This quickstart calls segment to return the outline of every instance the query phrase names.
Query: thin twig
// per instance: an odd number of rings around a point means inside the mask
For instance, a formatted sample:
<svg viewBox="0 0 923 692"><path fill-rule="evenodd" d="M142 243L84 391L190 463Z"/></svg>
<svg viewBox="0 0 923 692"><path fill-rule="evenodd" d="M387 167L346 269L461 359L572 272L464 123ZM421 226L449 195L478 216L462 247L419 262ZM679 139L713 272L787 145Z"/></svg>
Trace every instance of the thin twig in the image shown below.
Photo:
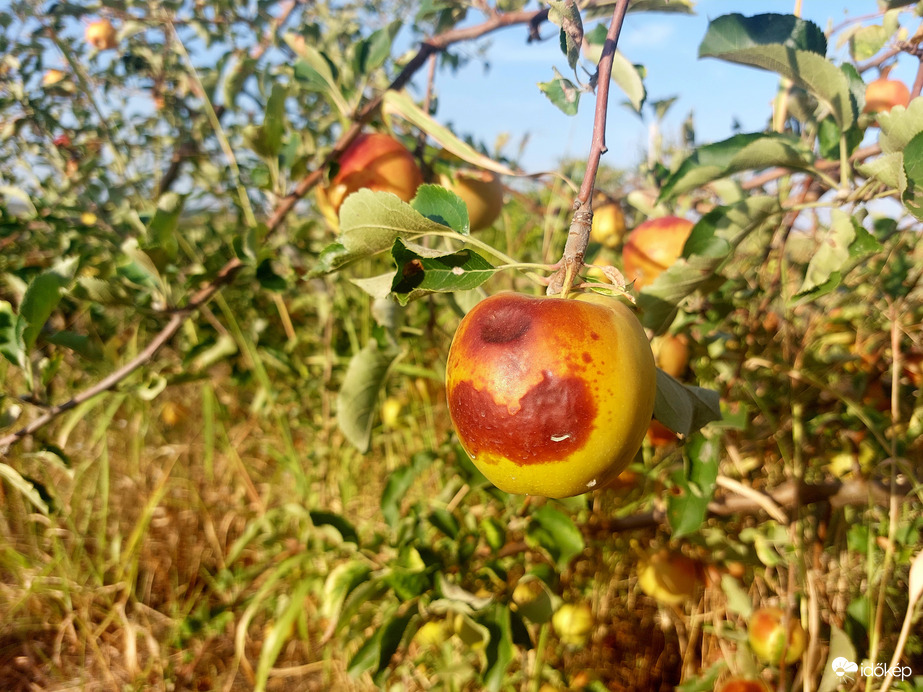
<svg viewBox="0 0 923 692"><path fill-rule="evenodd" d="M547 291L547 295L567 294L577 274L582 267L592 224L592 196L601 156L606 152L605 135L608 105L608 95L613 59L624 18L628 8L629 0L617 0L597 70L597 96L591 147L583 180L573 207L574 213L561 261L561 267L550 278Z"/></svg>

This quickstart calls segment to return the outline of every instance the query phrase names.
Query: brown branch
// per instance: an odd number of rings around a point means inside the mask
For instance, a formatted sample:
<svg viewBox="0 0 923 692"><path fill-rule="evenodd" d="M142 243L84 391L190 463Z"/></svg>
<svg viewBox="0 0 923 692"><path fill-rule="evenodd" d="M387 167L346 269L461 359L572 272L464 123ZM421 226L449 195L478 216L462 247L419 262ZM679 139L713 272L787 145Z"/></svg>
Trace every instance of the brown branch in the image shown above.
<svg viewBox="0 0 923 692"><path fill-rule="evenodd" d="M747 190L752 190L793 172L793 169L784 167L775 167L750 178L742 183L742 189ZM850 157L850 162L862 161L882 153L880 145L874 144L856 150ZM815 168L824 171L834 171L839 169L840 163L836 161L822 159L815 162Z"/></svg>
<svg viewBox="0 0 923 692"><path fill-rule="evenodd" d="M577 274L582 267L592 223L592 194L601 157L606 151L605 134L608 104L608 96L613 59L624 18L628 8L629 0L617 0L597 70L597 95L591 148L583 180L573 207L574 213L559 269L550 278L547 290L547 295L567 294Z"/></svg>
<svg viewBox="0 0 923 692"><path fill-rule="evenodd" d="M53 407L24 427L0 439L0 456L6 456L11 445L33 434L63 413L96 396L114 388L131 374L151 361L157 353L177 332L188 317L205 304L221 289L232 282L239 271L246 265L236 257L228 261L211 281L192 296L184 307L173 313L169 321L137 356L97 383L64 402ZM529 25L529 41L536 40L538 28L548 17L548 9L534 11L522 11L494 15L479 25L447 31L423 42L417 53L392 82L388 90L399 90L408 84L413 75L424 65L429 56L459 42L475 39L502 28L523 24ZM298 201L320 181L326 168L341 154L358 135L363 125L369 121L381 106L383 93L370 100L356 115L351 126L340 138L319 166L296 186L294 190L282 199L267 222L268 232L273 232L279 227Z"/></svg>

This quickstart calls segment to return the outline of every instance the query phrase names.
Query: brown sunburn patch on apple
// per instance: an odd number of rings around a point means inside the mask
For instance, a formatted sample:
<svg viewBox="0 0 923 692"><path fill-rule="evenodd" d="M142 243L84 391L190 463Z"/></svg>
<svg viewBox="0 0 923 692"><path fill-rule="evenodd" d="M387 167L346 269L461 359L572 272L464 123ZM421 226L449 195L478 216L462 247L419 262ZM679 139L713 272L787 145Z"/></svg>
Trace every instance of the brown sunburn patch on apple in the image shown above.
<svg viewBox="0 0 923 692"><path fill-rule="evenodd" d="M450 391L449 404L452 417L461 438L466 441L466 450L475 458L483 454L504 457L521 466L559 461L583 447L594 427L597 410L588 386L580 377L559 377L545 370L542 380L526 392L518 402L518 409L511 411L511 407L497 404L490 393L476 389L470 381L461 381Z"/></svg>

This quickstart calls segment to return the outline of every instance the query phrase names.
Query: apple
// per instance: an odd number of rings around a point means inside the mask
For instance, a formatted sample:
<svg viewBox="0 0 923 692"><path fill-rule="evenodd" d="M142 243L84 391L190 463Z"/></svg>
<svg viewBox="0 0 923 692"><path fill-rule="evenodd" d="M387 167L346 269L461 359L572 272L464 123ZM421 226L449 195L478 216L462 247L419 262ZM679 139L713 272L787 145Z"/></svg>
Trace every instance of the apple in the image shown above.
<svg viewBox="0 0 923 692"><path fill-rule="evenodd" d="M662 549L645 558L640 565L639 586L644 593L665 605L678 606L691 599L695 594L700 577L700 566L698 562L675 550Z"/></svg>
<svg viewBox="0 0 923 692"><path fill-rule="evenodd" d="M806 642L806 635L799 620L793 616L788 618L787 628L783 626L785 612L779 607L765 607L757 610L752 614L748 626L748 640L755 655L764 663L779 665L783 662L790 665L799 659L804 651Z"/></svg>
<svg viewBox="0 0 923 692"><path fill-rule="evenodd" d="M446 369L447 398L452 423L465 450L487 479L506 492L564 498L602 487L621 473L638 451L652 416L656 384L654 358L642 327L632 310L615 298L597 294L580 294L576 298L536 297L503 292L479 302L461 321L451 344Z"/></svg>
<svg viewBox="0 0 923 692"><path fill-rule="evenodd" d="M906 108L910 101L910 93L908 87L901 81L882 77L869 83L866 87L864 113L890 112L893 107L899 105Z"/></svg>
<svg viewBox="0 0 923 692"><path fill-rule="evenodd" d="M472 232L488 228L498 219L502 210L504 190L502 183L497 175L486 170L458 169L450 175L444 173L439 175L439 183L459 196L465 203L468 210L469 220L469 227Z"/></svg>
<svg viewBox="0 0 923 692"><path fill-rule="evenodd" d="M451 636L451 632L447 622L444 620L431 620L424 623L413 636L413 641L419 646L426 649L437 648Z"/></svg>
<svg viewBox="0 0 923 692"><path fill-rule="evenodd" d="M761 680L753 679L733 678L726 681L720 688L716 688L717 692L769 692L769 688Z"/></svg>
<svg viewBox="0 0 923 692"><path fill-rule="evenodd" d="M607 248L615 248L620 244L625 233L626 227L625 218L620 206L614 202L606 202L595 208L590 235L591 240L598 243Z"/></svg>
<svg viewBox="0 0 923 692"><path fill-rule="evenodd" d="M57 69L49 69L43 74L41 83L43 87L48 87L56 85L65 79L67 75L64 71Z"/></svg>
<svg viewBox="0 0 923 692"><path fill-rule="evenodd" d="M665 372L675 378L681 378L685 373L689 360L689 352L688 339L683 335L672 335L666 334L653 338L652 343L652 348L657 366Z"/></svg>
<svg viewBox="0 0 923 692"><path fill-rule="evenodd" d="M563 604L555 612L552 618L552 625L560 641L570 647L579 648L585 646L589 639L594 624L592 610L585 604Z"/></svg>
<svg viewBox="0 0 923 692"><path fill-rule="evenodd" d="M652 420L647 431L646 438L651 445L656 448L662 448L676 443L679 439L676 433L660 422L656 420Z"/></svg>
<svg viewBox="0 0 923 692"><path fill-rule="evenodd" d="M102 51L115 48L118 44L116 30L108 19L102 19L91 22L85 29L85 40L98 51Z"/></svg>
<svg viewBox="0 0 923 692"><path fill-rule="evenodd" d="M629 281L634 281L634 286L639 290L653 282L656 277L674 263L681 255L686 241L690 234L694 224L690 221L676 216L667 216L646 221L631 231L627 238L623 251L623 263L625 278Z"/></svg>
<svg viewBox="0 0 923 692"><path fill-rule="evenodd" d="M397 397L387 397L383 403L381 409L381 421L385 428L394 428L398 425L403 408L402 402Z"/></svg>
<svg viewBox="0 0 923 692"><path fill-rule="evenodd" d="M359 136L349 145L338 160L338 169L329 186L317 188L318 206L326 218L336 227L340 207L347 196L363 188L393 193L406 202L411 201L423 180L420 170L411 152L398 141L389 135L380 133L367 133Z"/></svg>

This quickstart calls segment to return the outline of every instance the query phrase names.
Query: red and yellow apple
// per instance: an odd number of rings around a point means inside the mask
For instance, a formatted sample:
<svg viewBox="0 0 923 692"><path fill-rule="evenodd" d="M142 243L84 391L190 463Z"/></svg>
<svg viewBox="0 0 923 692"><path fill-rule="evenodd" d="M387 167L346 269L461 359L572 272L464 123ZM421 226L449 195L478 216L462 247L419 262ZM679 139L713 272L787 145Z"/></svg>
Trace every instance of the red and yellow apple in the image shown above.
<svg viewBox="0 0 923 692"><path fill-rule="evenodd" d="M653 282L659 274L672 265L682 254L683 249L694 225L691 221L675 216L667 216L646 221L635 228L628 236L622 252L625 278L629 281L634 281L635 288L639 290Z"/></svg>
<svg viewBox="0 0 923 692"><path fill-rule="evenodd" d="M589 639L594 624L592 610L585 604L563 604L555 612L552 618L552 625L560 641L568 646L577 648L585 646Z"/></svg>
<svg viewBox="0 0 923 692"><path fill-rule="evenodd" d="M908 87L901 81L882 77L869 83L866 87L864 113L890 112L893 107L899 105L907 108L910 101L910 93Z"/></svg>
<svg viewBox="0 0 923 692"><path fill-rule="evenodd" d="M85 38L88 43L93 46L96 50L101 51L115 48L118 44L116 30L108 19L99 19L88 24L85 30Z"/></svg>
<svg viewBox="0 0 923 692"><path fill-rule="evenodd" d="M700 578L701 569L697 561L675 550L662 549L644 558L640 565L639 586L644 593L665 605L678 606L691 599L695 594Z"/></svg>
<svg viewBox="0 0 923 692"><path fill-rule="evenodd" d="M317 188L317 199L320 210L332 225L337 226L339 209L346 197L360 189L366 188L376 191L390 192L406 202L412 200L423 181L421 172L411 152L393 137L380 133L367 133L359 136L349 145L338 160L338 169L329 186Z"/></svg>
<svg viewBox="0 0 923 692"><path fill-rule="evenodd" d="M457 169L450 175L444 173L439 175L439 183L459 196L465 203L468 211L470 232L476 231L488 228L498 219L502 210L504 193L503 184L495 173L485 170Z"/></svg>
<svg viewBox="0 0 923 692"><path fill-rule="evenodd" d="M614 202L606 202L595 208L593 218L590 237L592 241L596 242L607 248L616 248L621 242L626 230L626 224L624 215L620 206Z"/></svg>
<svg viewBox="0 0 923 692"><path fill-rule="evenodd" d="M535 297L503 292L479 302L460 322L448 354L446 379L449 413L462 445L482 473L499 488L510 493L562 498L600 488L619 475L638 452L652 415L656 384L654 358L642 327L632 310L614 297L582 293L575 298Z"/></svg>
<svg viewBox="0 0 923 692"><path fill-rule="evenodd" d="M786 615L780 607L765 607L754 611L748 624L748 641L753 652L762 662L778 666L784 661L788 666L799 660L805 648L806 634L796 616L788 617L787 627L782 625Z"/></svg>

